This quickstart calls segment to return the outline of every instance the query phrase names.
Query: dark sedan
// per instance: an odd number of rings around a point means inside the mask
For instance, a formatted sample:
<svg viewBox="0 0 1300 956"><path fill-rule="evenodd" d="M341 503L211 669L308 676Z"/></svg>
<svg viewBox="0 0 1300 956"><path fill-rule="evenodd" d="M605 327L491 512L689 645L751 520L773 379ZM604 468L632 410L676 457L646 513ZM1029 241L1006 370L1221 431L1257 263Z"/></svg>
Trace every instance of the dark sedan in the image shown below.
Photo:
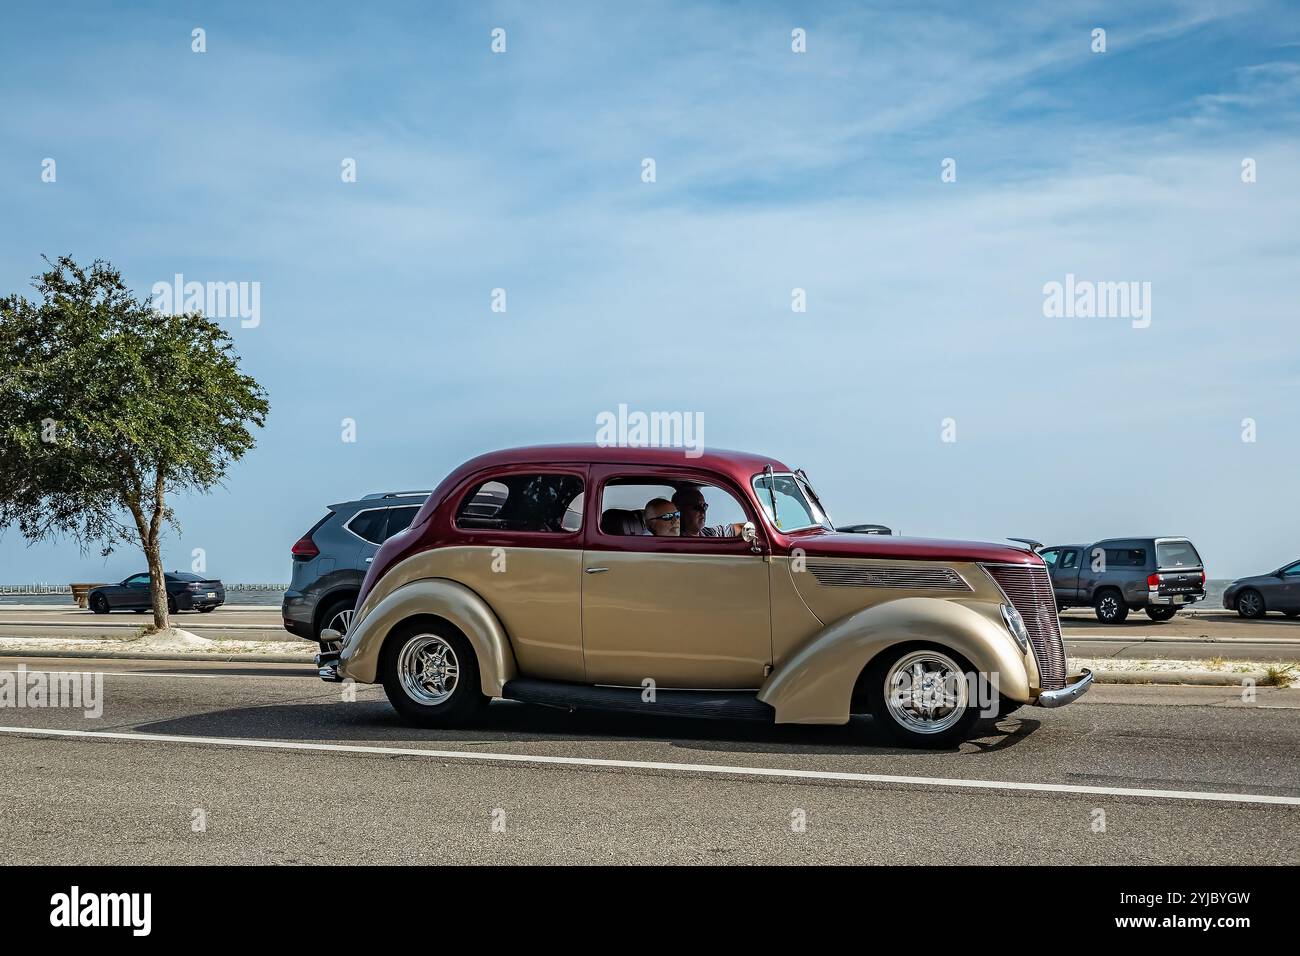
<svg viewBox="0 0 1300 956"><path fill-rule="evenodd" d="M225 602L224 584L219 579L206 579L194 573L174 571L164 573L169 611L173 613L183 610L210 612ZM134 575L117 584L105 585L92 589L88 595L88 607L96 613L105 614L115 610L147 611L152 608L150 576L147 572Z"/></svg>
<svg viewBox="0 0 1300 956"><path fill-rule="evenodd" d="M1300 560L1270 573L1236 580L1224 591L1223 602L1224 608L1237 610L1243 618L1260 618L1270 611L1278 611L1291 618L1300 617Z"/></svg>

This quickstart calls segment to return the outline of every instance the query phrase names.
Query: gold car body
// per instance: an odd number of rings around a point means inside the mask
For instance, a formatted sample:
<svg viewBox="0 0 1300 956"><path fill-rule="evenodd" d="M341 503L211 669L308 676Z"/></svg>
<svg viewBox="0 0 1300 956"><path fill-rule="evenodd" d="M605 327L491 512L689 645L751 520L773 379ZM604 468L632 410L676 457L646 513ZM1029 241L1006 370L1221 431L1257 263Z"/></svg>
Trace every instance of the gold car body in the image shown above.
<svg viewBox="0 0 1300 956"><path fill-rule="evenodd" d="M1001 608L1011 601L990 572L991 561L908 558L908 539L862 541L861 555L853 554L856 537L827 532L798 540L774 527L748 484L729 481L756 525L755 541L699 542L684 553L637 550L647 539L592 546L598 495L588 494L584 527L567 542L530 546L527 537L440 540L428 527L457 504L456 494L472 482L453 473L450 490L440 488L391 556L380 553L339 654L338 675L364 683L376 683L383 644L394 629L415 619L437 618L452 623L470 642L477 658L482 694L503 698L508 682L523 677L571 684L640 687L648 680L663 689L751 691L772 709L776 723L842 724L850 720L858 678L877 653L900 644L921 641L960 653L982 674L995 676L998 693L1018 703L1034 703L1062 687L1044 688L1033 647L1012 635ZM1042 568L1036 554L1006 549L1025 568ZM818 554L818 540L837 538L835 553ZM585 471L590 491L603 472L594 467ZM461 468L475 480L492 470ZM436 547L419 544L422 532ZM1038 609L1045 628L1048 610Z"/></svg>

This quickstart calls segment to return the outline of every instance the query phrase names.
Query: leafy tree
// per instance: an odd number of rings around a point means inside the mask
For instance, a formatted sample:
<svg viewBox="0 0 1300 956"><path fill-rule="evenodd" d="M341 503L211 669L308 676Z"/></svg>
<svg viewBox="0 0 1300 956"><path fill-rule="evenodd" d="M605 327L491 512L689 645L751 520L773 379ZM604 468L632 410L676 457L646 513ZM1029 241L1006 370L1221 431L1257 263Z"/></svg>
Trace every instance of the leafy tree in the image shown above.
<svg viewBox="0 0 1300 956"><path fill-rule="evenodd" d="M229 466L256 444L250 426L263 427L269 408L263 389L240 369L231 339L221 327L199 314L165 315L131 293L111 264L97 259L87 270L65 255L32 281L40 301L12 294L0 300L0 528L14 524L29 542L65 535L74 537L83 549L97 541L107 556L120 541L139 543L151 576L154 627L168 628L168 609L160 544L164 522L176 524L167 496L179 492L205 492L222 481Z"/></svg>

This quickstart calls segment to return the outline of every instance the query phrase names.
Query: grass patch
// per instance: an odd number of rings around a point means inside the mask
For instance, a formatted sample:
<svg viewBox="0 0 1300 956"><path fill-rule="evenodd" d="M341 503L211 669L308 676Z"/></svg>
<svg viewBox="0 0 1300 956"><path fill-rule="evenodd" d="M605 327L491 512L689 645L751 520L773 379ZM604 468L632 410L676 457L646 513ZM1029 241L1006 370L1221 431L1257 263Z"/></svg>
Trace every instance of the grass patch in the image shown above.
<svg viewBox="0 0 1300 956"><path fill-rule="evenodd" d="M1263 686L1288 687L1300 677L1296 672L1296 664L1292 663L1283 665L1271 664L1266 668L1264 677L1261 683Z"/></svg>

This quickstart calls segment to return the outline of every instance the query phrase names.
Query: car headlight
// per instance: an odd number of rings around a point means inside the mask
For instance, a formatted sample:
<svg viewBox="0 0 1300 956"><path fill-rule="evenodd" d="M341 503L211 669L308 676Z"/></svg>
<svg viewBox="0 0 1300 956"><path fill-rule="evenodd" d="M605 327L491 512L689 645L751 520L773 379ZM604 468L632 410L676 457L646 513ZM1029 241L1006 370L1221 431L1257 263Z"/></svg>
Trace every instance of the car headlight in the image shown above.
<svg viewBox="0 0 1300 956"><path fill-rule="evenodd" d="M1014 606L1003 604L1001 608L1002 615L1009 630L1024 653L1028 653L1030 649L1029 636L1022 617Z"/></svg>

